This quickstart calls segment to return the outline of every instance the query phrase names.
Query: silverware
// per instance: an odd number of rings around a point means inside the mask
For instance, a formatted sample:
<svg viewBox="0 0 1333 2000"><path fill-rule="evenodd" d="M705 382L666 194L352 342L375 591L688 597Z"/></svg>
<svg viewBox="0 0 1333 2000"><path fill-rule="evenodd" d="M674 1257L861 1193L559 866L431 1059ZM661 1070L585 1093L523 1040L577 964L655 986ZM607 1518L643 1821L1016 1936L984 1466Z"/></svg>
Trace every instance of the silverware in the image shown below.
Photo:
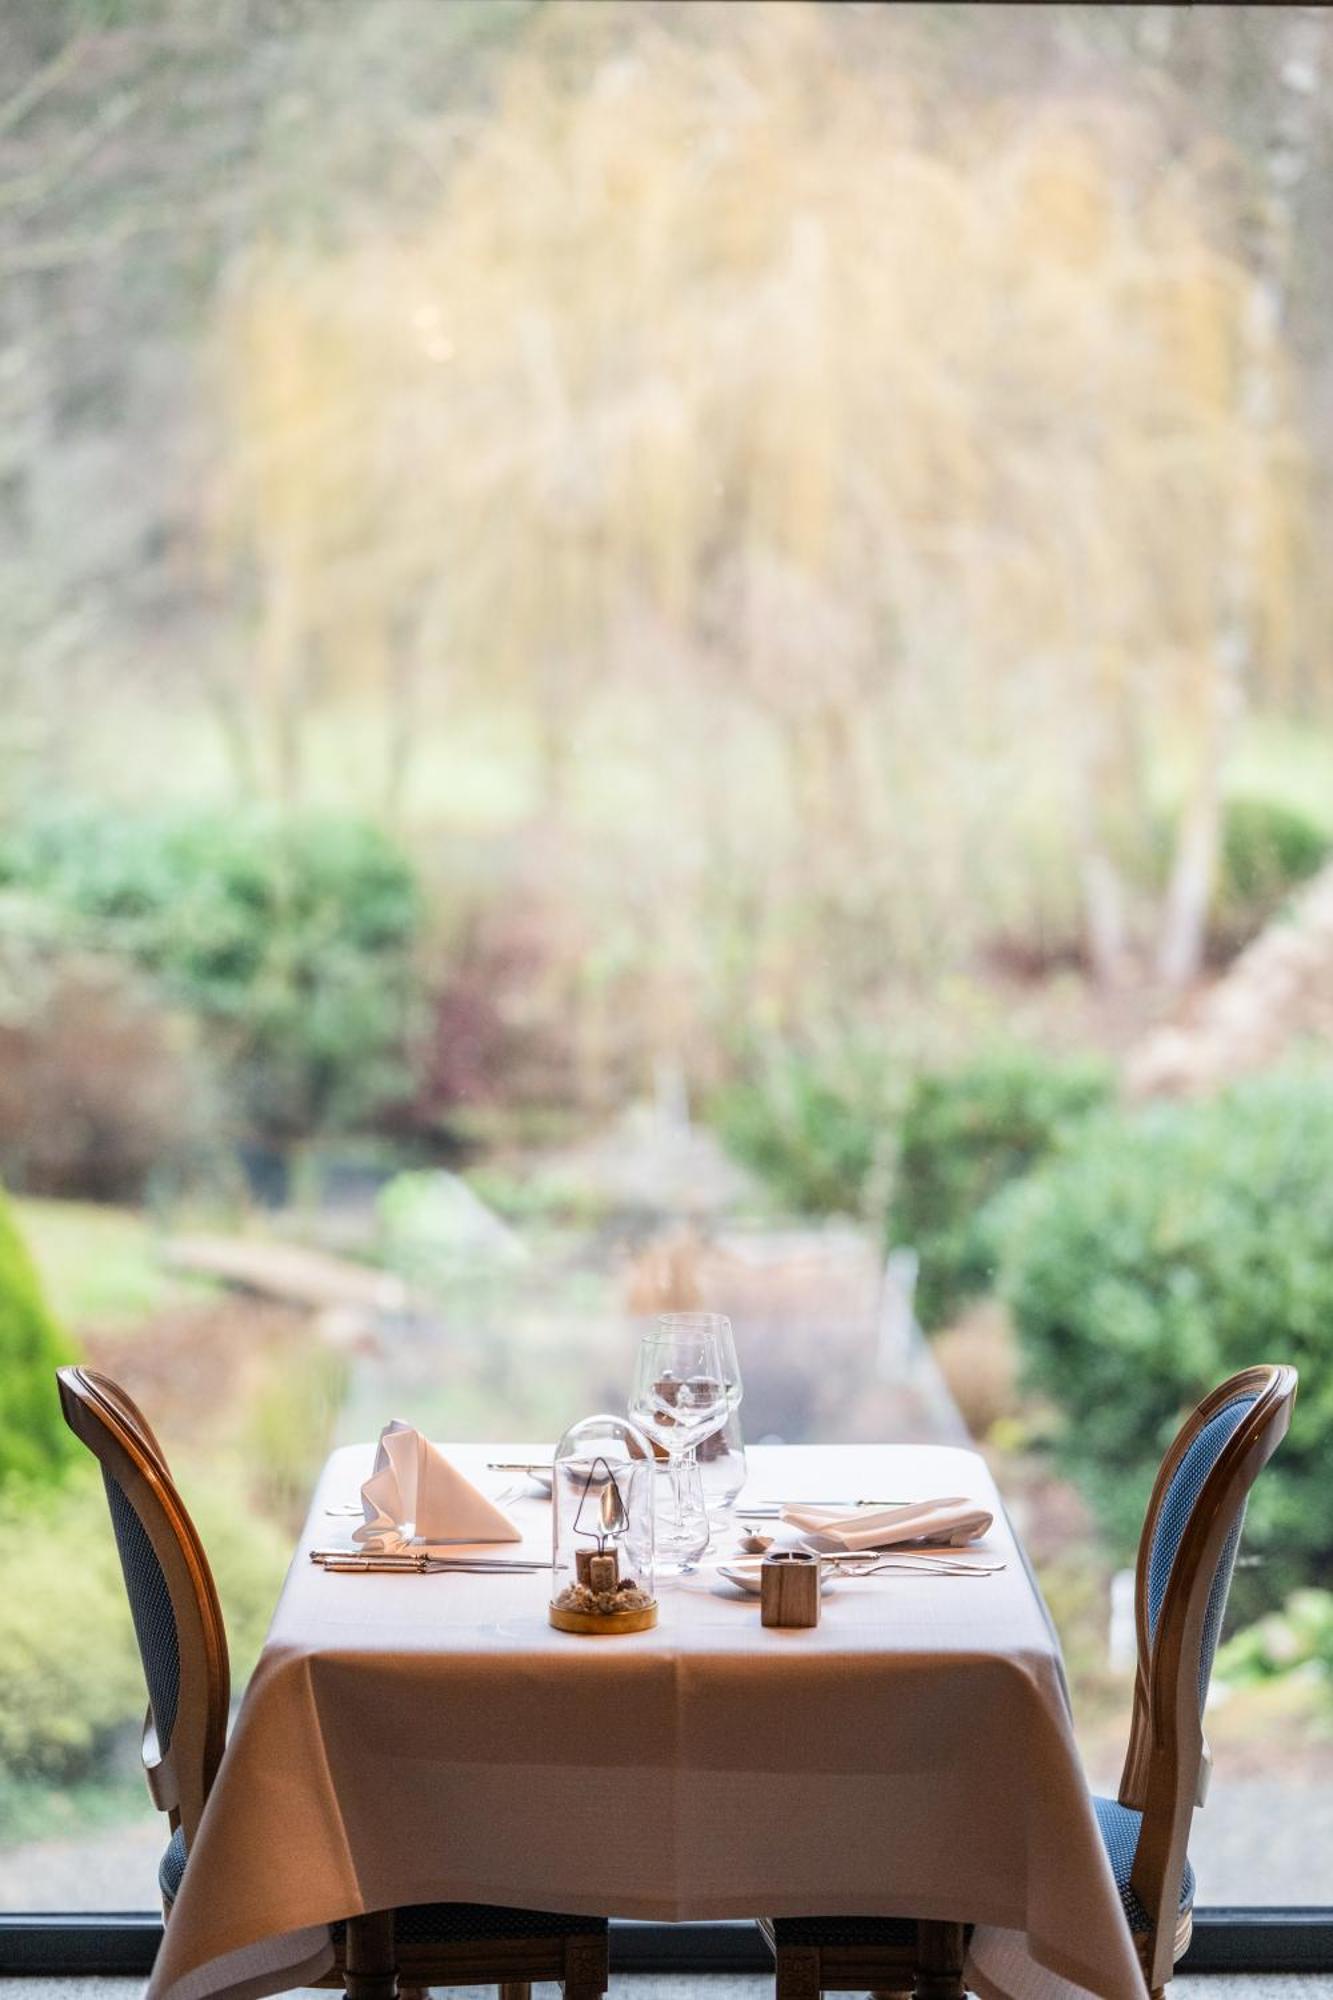
<svg viewBox="0 0 1333 2000"><path fill-rule="evenodd" d="M325 1559L319 1565L328 1573L429 1574L477 1574L491 1576L498 1574L528 1575L552 1568L549 1563L493 1565L442 1560L435 1558L424 1557L411 1562L356 1558Z"/></svg>
<svg viewBox="0 0 1333 2000"><path fill-rule="evenodd" d="M312 1549L309 1556L312 1561L327 1567L374 1567L380 1569L456 1568L477 1571L515 1571L550 1570L554 1565L548 1560L523 1557L502 1558L467 1555L453 1556L433 1554L423 1550L385 1551L362 1551L342 1549Z"/></svg>
<svg viewBox="0 0 1333 2000"><path fill-rule="evenodd" d="M363 1505L359 1503L336 1503L328 1505L324 1510L325 1514L329 1516L348 1517L362 1517L364 1512Z"/></svg>
<svg viewBox="0 0 1333 2000"><path fill-rule="evenodd" d="M824 1556L823 1560L832 1564L839 1575L850 1577L872 1576L892 1571L911 1574L990 1577L1006 1568L1004 1560L988 1563L963 1561L945 1557L879 1554L841 1558Z"/></svg>
<svg viewBox="0 0 1333 2000"><path fill-rule="evenodd" d="M520 1476L541 1488L545 1494L550 1495L553 1485L553 1467L551 1462L493 1462L487 1462L487 1469Z"/></svg>
<svg viewBox="0 0 1333 2000"><path fill-rule="evenodd" d="M732 1511L736 1519L762 1519L779 1518L786 1509L793 1507L836 1507L851 1510L860 1508L916 1505L921 1503L905 1499L832 1500L795 1499L753 1504L746 1507L736 1507Z"/></svg>

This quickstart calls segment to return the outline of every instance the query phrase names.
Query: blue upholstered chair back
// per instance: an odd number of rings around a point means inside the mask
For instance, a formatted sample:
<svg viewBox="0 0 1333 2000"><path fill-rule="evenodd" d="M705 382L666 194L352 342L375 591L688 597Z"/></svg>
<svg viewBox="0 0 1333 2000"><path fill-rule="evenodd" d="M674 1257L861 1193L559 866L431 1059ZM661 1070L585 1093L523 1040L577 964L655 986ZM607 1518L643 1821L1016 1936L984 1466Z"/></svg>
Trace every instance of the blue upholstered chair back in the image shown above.
<svg viewBox="0 0 1333 2000"><path fill-rule="evenodd" d="M104 1484L159 1745L164 1751L170 1748L180 1695L180 1634L165 1574L145 1528L117 1479L104 1468Z"/></svg>
<svg viewBox="0 0 1333 2000"><path fill-rule="evenodd" d="M1187 1850L1194 1809L1205 1794L1210 1763L1201 1718L1238 1549L1249 1490L1288 1429L1297 1386L1295 1370L1279 1363L1248 1368L1219 1385L1184 1425L1163 1462L1150 1504L1138 1561L1139 1656L1131 1734L1117 1801L1105 1804L1134 1834L1128 1885L1145 1976L1151 1991L1162 1989L1190 1933L1192 1882Z"/></svg>
<svg viewBox="0 0 1333 2000"><path fill-rule="evenodd" d="M82 1367L57 1370L62 1407L66 1421L99 1462L149 1698L143 1748L145 1771L152 1797L187 1844L193 1836L224 1747L229 1693L229 1664L220 1608L206 1556L153 1431L133 1400L113 1381Z"/></svg>
<svg viewBox="0 0 1333 2000"><path fill-rule="evenodd" d="M1148 1637L1154 1637L1176 1556L1193 1511L1222 1452L1246 1414L1254 1407L1254 1395L1239 1395L1214 1413L1191 1441L1171 1479L1158 1512L1150 1550L1147 1584ZM1243 1499L1216 1566L1207 1605L1198 1670L1198 1691L1201 1711L1206 1698L1244 1520L1245 1507Z"/></svg>

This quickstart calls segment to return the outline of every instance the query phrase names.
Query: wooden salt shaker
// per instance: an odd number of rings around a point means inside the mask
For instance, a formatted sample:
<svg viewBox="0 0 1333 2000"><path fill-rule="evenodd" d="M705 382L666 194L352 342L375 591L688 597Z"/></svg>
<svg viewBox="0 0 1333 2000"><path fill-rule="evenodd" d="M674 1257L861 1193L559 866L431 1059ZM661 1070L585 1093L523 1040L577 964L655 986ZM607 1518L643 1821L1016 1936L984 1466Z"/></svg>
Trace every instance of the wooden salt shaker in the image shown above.
<svg viewBox="0 0 1333 2000"><path fill-rule="evenodd" d="M807 1551L782 1550L765 1555L761 1567L761 1622L765 1627L806 1628L817 1626L820 1616L820 1563L817 1556Z"/></svg>

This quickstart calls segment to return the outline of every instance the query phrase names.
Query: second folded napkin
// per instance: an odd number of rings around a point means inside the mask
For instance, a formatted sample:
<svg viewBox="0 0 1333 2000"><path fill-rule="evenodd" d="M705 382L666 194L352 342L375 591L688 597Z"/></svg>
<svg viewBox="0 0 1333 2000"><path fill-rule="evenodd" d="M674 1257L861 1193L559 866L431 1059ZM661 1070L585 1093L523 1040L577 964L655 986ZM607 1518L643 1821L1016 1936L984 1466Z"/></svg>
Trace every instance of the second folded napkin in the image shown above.
<svg viewBox="0 0 1333 2000"><path fill-rule="evenodd" d="M382 1430L372 1473L360 1489L365 1520L352 1539L368 1552L383 1553L402 1549L411 1542L450 1543L514 1542L522 1540L520 1531L414 1427L395 1419Z"/></svg>
<svg viewBox="0 0 1333 2000"><path fill-rule="evenodd" d="M783 1521L807 1534L824 1536L845 1550L870 1550L914 1543L961 1546L983 1537L992 1526L993 1515L973 1499L951 1497L890 1507L839 1510L809 1506L788 1506L783 1513Z"/></svg>

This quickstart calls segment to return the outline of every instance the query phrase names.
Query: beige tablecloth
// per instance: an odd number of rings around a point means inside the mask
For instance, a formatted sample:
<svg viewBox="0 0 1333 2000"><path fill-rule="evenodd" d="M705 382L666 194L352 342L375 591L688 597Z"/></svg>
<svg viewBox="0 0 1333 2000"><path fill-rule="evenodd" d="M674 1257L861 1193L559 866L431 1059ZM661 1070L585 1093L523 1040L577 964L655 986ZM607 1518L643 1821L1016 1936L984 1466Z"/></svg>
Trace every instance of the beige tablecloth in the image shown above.
<svg viewBox="0 0 1333 2000"><path fill-rule="evenodd" d="M997 1509L987 1547L1010 1557L1006 1571L985 1580L890 1576L840 1584L813 1631L764 1630L756 1605L693 1579L663 1587L658 1629L622 1639L580 1640L548 1627L546 1576L325 1574L305 1554L350 1533L325 1505L354 1498L372 1460L370 1446L337 1451L328 1463L195 1844L149 1991L149 2000L261 1995L307 1981L328 1967L330 1919L410 1901L476 1901L664 1920L807 1914L905 1915L976 1923L971 1982L988 1994L1140 2000L1144 1989L1079 1769L1056 1640L978 1456L942 1446L756 1448L746 1498L974 1496ZM547 1546L550 1505L536 1498L506 1507L536 1546ZM485 1459L524 1455L499 1447L456 1449L457 1462L483 1481Z"/></svg>

